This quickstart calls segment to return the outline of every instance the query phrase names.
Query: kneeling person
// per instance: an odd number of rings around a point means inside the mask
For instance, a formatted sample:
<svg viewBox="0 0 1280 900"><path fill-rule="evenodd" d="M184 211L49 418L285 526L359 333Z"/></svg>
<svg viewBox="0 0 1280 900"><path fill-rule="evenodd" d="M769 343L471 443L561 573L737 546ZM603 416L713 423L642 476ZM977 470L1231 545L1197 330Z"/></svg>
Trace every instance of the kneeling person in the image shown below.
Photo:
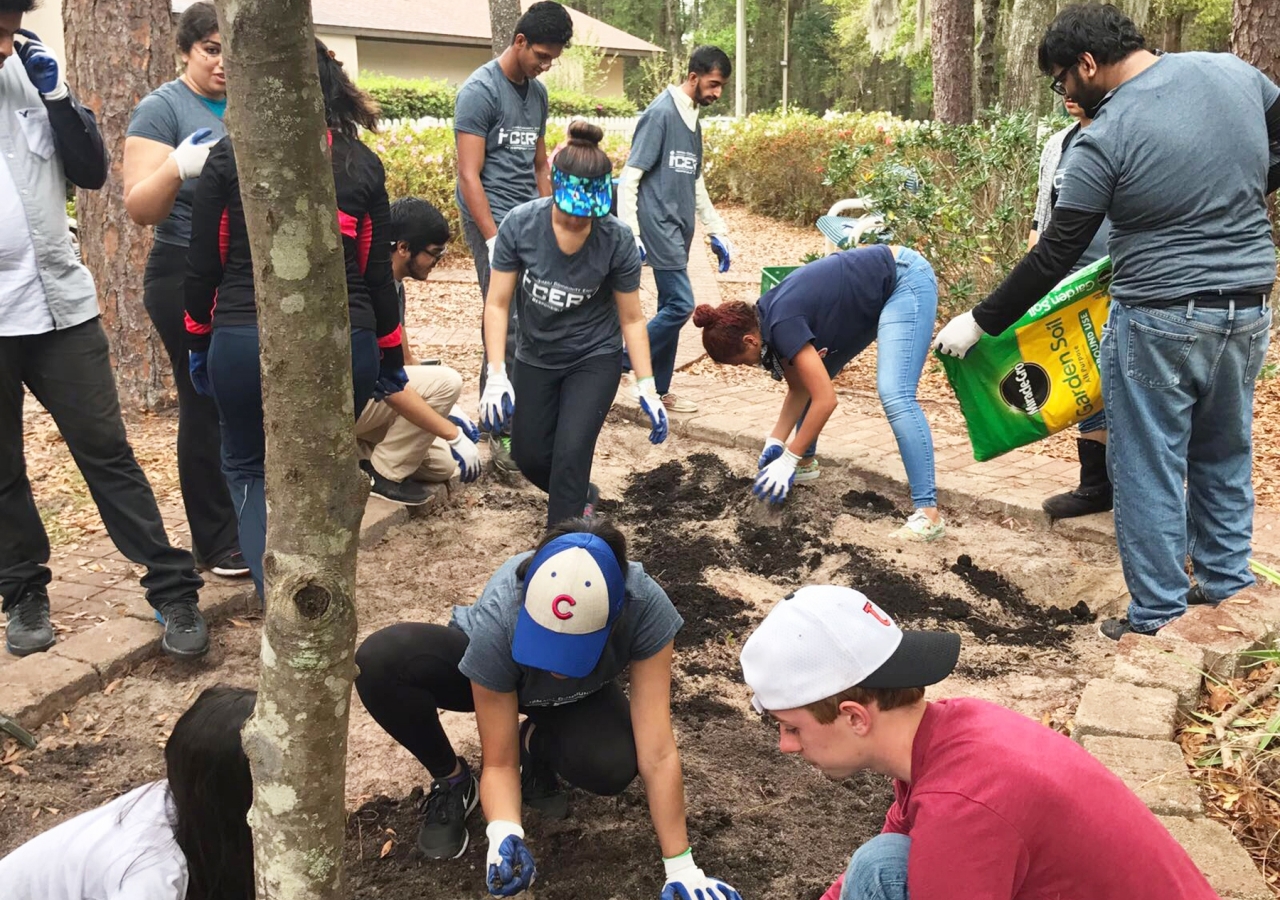
<svg viewBox="0 0 1280 900"><path fill-rule="evenodd" d="M864 844L822 900L932 900L936 898L1090 898L1094 900L1215 900L1217 896L1191 859L1136 795L1082 747L1062 735L1004 707L968 697L926 702L923 687L943 680L958 662L959 636L940 632L903 632L873 603L854 589L810 585L778 603L748 640L740 656L745 679L754 692L753 705L779 723L781 752L798 753L833 780L867 769L894 778L895 799L886 817L883 833Z"/></svg>
<svg viewBox="0 0 1280 900"><path fill-rule="evenodd" d="M372 634L357 651L357 691L370 715L429 770L433 779L416 845L428 858L459 858L469 846L465 820L480 801L487 821L489 893L507 897L527 890L537 873L521 825L522 803L550 817L567 815L567 798L558 779L598 795L618 795L640 774L643 778L667 876L662 900L741 900L734 888L704 875L693 861L686 827L682 773L669 713L673 638L684 622L665 593L637 563L627 561L625 538L602 520L569 519L550 530L535 551L510 558L492 576L475 606L456 607L450 625L399 623ZM438 709L475 713L484 767L479 782L453 748L439 721ZM628 668L630 699L616 680Z"/></svg>

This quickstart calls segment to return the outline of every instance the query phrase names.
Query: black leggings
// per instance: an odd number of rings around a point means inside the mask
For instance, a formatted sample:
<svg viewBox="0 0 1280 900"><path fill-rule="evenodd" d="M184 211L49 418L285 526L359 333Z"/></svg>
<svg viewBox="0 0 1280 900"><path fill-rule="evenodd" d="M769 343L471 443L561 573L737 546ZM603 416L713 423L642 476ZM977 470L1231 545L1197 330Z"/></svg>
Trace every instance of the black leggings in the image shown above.
<svg viewBox="0 0 1280 900"><path fill-rule="evenodd" d="M360 672L354 683L361 700L373 719L426 767L434 779L447 777L456 766L457 756L439 721L438 709L474 713L471 681L457 669L470 640L457 628L431 624L399 623L373 633L361 644L355 657ZM536 724L528 748L533 759L547 764L568 783L591 793L610 796L621 793L638 773L628 699L615 681L576 702L555 706L519 707Z"/></svg>
<svg viewBox="0 0 1280 900"><path fill-rule="evenodd" d="M587 497L595 445L621 380L621 352L588 357L562 369L546 369L523 363L516 368L513 384L517 401L512 430L512 454L521 471L530 482L549 494L547 520L548 528L566 519L581 516Z"/></svg>

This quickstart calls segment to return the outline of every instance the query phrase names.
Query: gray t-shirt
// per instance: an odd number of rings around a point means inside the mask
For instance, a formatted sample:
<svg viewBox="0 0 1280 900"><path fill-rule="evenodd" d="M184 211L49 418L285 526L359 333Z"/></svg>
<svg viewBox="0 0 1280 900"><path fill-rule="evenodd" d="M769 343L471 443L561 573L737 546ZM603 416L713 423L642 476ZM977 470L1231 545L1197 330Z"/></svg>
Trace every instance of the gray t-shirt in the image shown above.
<svg viewBox="0 0 1280 900"><path fill-rule="evenodd" d="M214 137L220 138L228 134L224 122L215 108L225 108L225 103L218 104L200 97L179 78L161 86L146 96L133 111L127 131L127 137L140 137L175 147L200 128L211 128ZM186 179L178 193L169 216L154 228L154 238L157 242L185 247L189 246L191 229L191 208L198 178Z"/></svg>
<svg viewBox="0 0 1280 900"><path fill-rule="evenodd" d="M1062 185L1057 208L1108 214L1112 228L1108 244L1113 263L1112 296L1117 301L1132 306L1204 292L1235 291L1271 286L1276 276L1276 260L1264 199L1269 160L1265 113L1280 92L1261 72L1231 54L1190 52L1168 55L1117 89L1092 122L1072 143L1070 168Z"/></svg>
<svg viewBox="0 0 1280 900"><path fill-rule="evenodd" d="M641 263L631 230L613 215L597 218L582 248L570 257L560 250L552 229L552 198L546 197L513 208L499 229L493 260L494 271L517 272L516 307L519 329L516 351L516 361L542 368L563 368L579 360L622 350L621 329L614 292L626 293L639 289Z"/></svg>
<svg viewBox="0 0 1280 900"><path fill-rule="evenodd" d="M601 659L591 674L584 678L558 678L547 672L518 665L513 659L511 647L522 600L522 583L515 573L521 562L533 555L530 551L509 559L493 574L474 606L455 606L451 623L471 639L459 666L462 675L490 690L503 693L517 692L520 706L555 706L577 701L601 689L624 671L633 661L648 659L672 641L684 621L662 588L645 573L641 563L630 562L626 579L626 602L607 639Z"/></svg>
<svg viewBox="0 0 1280 900"><path fill-rule="evenodd" d="M1107 255L1111 225L1109 219L1104 219L1084 253L1072 268L1069 274L1073 274L1092 264ZM1051 209L1056 203L1068 170L1071 147L1080 130L1078 125L1063 137L1064 145L1052 183Z"/></svg>
<svg viewBox="0 0 1280 900"><path fill-rule="evenodd" d="M504 74L496 59L474 71L458 92L455 103L454 130L485 138L485 160L479 176L495 222L498 226L513 208L538 196L535 166L537 144L545 135L548 112L547 88L534 78L527 81L528 89L523 99L515 86ZM454 195L460 208L470 216L459 182Z"/></svg>
<svg viewBox="0 0 1280 900"><path fill-rule="evenodd" d="M646 172L639 186L637 216L650 267L656 270L686 269L695 227L696 200L695 185L702 171L702 137L700 121L692 132L685 123L670 91L664 91L643 113L637 125L626 165Z"/></svg>

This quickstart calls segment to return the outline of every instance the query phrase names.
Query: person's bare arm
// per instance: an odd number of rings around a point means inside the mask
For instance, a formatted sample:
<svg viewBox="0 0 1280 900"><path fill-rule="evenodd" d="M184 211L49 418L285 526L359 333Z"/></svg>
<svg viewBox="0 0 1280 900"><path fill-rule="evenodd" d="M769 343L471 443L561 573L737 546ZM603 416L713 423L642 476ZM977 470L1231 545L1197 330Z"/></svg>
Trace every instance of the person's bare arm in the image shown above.
<svg viewBox="0 0 1280 900"><path fill-rule="evenodd" d="M551 169L545 143L545 138L540 137L537 142L535 156L535 173L540 197L550 196L552 192L551 177Z"/></svg>
<svg viewBox="0 0 1280 900"><path fill-rule="evenodd" d="M615 292L615 300L618 310L623 339L628 350L633 372L637 380L653 376L646 320L637 290L629 292Z"/></svg>
<svg viewBox="0 0 1280 900"><path fill-rule="evenodd" d="M163 221L170 215L174 202L183 183L177 164L169 155L174 148L161 142L137 136L126 137L123 160L124 198L126 211L132 221L140 225L155 225Z"/></svg>
<svg viewBox="0 0 1280 900"><path fill-rule="evenodd" d="M639 771L644 783L651 817L664 859L674 857L689 849L682 770L671 722L670 703L671 669L673 644L669 643L651 658L632 662L630 674L631 716Z"/></svg>
<svg viewBox="0 0 1280 900"><path fill-rule="evenodd" d="M482 767L480 783L480 797L483 813L489 822L500 820L521 825L521 804L518 701L516 692L502 693L493 691L472 682L472 690L482 755Z"/></svg>
<svg viewBox="0 0 1280 900"><path fill-rule="evenodd" d="M489 292L485 299L483 316L486 354L488 359L501 365L506 356L506 345L510 306L515 292L517 273L492 270L490 278Z"/></svg>
<svg viewBox="0 0 1280 900"><path fill-rule="evenodd" d="M784 373L790 388L788 399L799 389L809 399L809 408L804 421L789 449L798 456L802 456L817 439L837 405L837 399L831 379L824 366L821 357L811 344L806 344L799 352L789 365L784 366ZM774 437L785 441L787 434L778 435ZM799 419L799 410L794 421Z"/></svg>
<svg viewBox="0 0 1280 900"><path fill-rule="evenodd" d="M486 241L495 236L497 231L491 208L480 179L486 156L486 141L484 137L464 132L456 132L456 140L458 179L461 193L469 214Z"/></svg>

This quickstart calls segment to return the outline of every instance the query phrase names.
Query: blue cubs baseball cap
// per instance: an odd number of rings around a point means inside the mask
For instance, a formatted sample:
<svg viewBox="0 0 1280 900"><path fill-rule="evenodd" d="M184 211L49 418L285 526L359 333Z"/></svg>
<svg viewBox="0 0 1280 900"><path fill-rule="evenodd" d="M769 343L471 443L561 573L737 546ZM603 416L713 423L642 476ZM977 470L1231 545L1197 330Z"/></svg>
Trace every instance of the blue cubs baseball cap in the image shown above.
<svg viewBox="0 0 1280 900"><path fill-rule="evenodd" d="M522 602L512 642L512 657L518 664L573 678L587 677L598 664L612 627L622 611L625 600L625 576L612 549L598 536L585 533L572 533L555 538L537 552L525 573Z"/></svg>

